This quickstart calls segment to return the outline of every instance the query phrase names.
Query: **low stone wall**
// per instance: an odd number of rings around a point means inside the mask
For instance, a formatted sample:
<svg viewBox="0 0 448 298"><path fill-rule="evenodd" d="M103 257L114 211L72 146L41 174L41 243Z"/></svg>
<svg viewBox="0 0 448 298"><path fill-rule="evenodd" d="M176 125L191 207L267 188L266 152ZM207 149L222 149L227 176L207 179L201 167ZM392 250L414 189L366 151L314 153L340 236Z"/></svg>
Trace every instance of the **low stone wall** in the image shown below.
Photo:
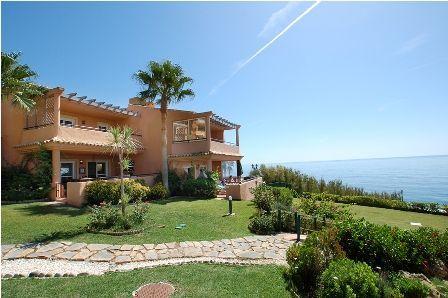
<svg viewBox="0 0 448 298"><path fill-rule="evenodd" d="M253 179L239 183L231 184L227 184L226 187L226 196L232 196L232 199L237 200L252 200L253 196L250 191L253 188L262 183L262 177L258 177Z"/></svg>
<svg viewBox="0 0 448 298"><path fill-rule="evenodd" d="M76 207L80 207L84 205L86 203L85 196L85 189L88 184L92 182L93 181L87 181L83 182L68 182L67 185L67 196L66 201L65 199L66 204Z"/></svg>

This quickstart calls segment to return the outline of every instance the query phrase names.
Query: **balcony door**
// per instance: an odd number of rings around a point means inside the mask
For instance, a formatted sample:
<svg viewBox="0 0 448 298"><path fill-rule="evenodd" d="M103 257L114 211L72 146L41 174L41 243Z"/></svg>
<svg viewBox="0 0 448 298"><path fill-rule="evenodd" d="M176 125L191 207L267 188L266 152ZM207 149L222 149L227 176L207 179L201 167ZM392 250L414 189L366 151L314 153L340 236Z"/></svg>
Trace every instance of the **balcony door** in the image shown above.
<svg viewBox="0 0 448 298"><path fill-rule="evenodd" d="M87 176L90 178L106 178L108 175L107 161L95 161L93 162L88 162L87 169Z"/></svg>

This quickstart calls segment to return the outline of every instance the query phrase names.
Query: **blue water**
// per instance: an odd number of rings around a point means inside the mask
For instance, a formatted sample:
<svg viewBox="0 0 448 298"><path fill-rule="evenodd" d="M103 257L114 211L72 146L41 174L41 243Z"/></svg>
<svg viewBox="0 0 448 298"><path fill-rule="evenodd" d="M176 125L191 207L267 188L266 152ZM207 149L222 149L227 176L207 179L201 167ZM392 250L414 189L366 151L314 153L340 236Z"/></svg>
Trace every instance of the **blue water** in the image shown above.
<svg viewBox="0 0 448 298"><path fill-rule="evenodd" d="M305 162L299 162L281 163L280 165L292 168L313 176L327 180L336 179L341 179L344 183L352 186L361 187L368 191L383 191L390 192L403 190L405 200L410 201L418 201L435 202L448 204L448 156L405 157L399 158L366 159L335 161ZM243 168L244 174L249 174L251 166L243 164Z"/></svg>

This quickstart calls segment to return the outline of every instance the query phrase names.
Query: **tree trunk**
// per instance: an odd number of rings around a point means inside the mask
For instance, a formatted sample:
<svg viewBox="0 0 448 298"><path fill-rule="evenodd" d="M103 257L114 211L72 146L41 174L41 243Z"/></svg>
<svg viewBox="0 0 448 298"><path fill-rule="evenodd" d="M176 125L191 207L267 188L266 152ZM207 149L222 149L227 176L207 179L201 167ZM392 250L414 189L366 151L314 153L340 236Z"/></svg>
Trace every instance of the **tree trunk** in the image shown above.
<svg viewBox="0 0 448 298"><path fill-rule="evenodd" d="M162 132L162 178L163 184L168 190L169 192L168 170L168 164L167 143L167 128L166 126L167 112L166 108L161 107L161 112Z"/></svg>
<svg viewBox="0 0 448 298"><path fill-rule="evenodd" d="M125 216L125 211L126 205L124 201L124 177L122 159L122 154L119 154L120 172L120 178L121 186L120 184L121 190L121 205L123 219Z"/></svg>

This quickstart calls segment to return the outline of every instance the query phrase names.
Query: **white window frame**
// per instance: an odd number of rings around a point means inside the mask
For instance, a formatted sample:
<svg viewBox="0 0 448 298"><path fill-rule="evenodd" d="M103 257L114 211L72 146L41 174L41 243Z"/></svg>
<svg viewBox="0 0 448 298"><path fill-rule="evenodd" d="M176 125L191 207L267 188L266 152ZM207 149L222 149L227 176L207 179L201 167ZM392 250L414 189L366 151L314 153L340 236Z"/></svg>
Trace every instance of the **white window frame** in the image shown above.
<svg viewBox="0 0 448 298"><path fill-rule="evenodd" d="M77 161L73 160L61 160L60 163L60 170L62 166L62 163L71 163L73 166L73 175L72 179L77 179L78 176L76 175L78 174L77 171ZM60 176L62 179L62 174Z"/></svg>
<svg viewBox="0 0 448 298"><path fill-rule="evenodd" d="M97 124L97 128L100 130L98 131L108 131L110 127L110 125L104 122L98 122ZM106 129L104 130L103 130L103 126Z"/></svg>
<svg viewBox="0 0 448 298"><path fill-rule="evenodd" d="M60 122L59 124L63 126L68 126L70 125L61 124L61 121L68 121L72 122L72 124L74 127L77 123L77 119L76 117L72 117L63 115L62 114L60 118Z"/></svg>

